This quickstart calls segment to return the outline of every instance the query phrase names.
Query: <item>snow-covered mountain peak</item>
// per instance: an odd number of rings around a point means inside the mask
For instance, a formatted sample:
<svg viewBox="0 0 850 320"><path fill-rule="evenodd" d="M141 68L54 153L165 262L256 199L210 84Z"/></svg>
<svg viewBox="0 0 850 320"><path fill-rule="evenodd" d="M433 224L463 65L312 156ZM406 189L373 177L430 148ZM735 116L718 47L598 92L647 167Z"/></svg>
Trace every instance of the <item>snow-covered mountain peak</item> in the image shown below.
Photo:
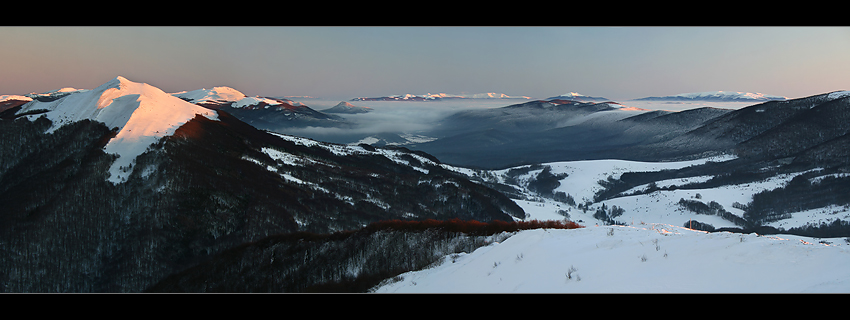
<svg viewBox="0 0 850 320"><path fill-rule="evenodd" d="M190 91L185 91L171 94L180 98L189 100L195 103L216 102L235 102L247 97L246 95L235 89L224 86L217 86L210 89L204 89L206 88Z"/></svg>
<svg viewBox="0 0 850 320"><path fill-rule="evenodd" d="M116 183L124 182L132 171L132 165L136 157L144 152L148 146L165 136L173 134L176 129L199 114L211 119L217 120L217 112L185 101L148 84L133 82L123 77L119 76L91 90L80 91L49 102L33 101L23 106L16 114L28 113L27 118L31 120L43 116L47 117L53 123L48 132L52 132L67 124L87 119L103 123L108 127L118 129L117 134L105 146L105 152L120 155L110 169L109 181Z"/></svg>

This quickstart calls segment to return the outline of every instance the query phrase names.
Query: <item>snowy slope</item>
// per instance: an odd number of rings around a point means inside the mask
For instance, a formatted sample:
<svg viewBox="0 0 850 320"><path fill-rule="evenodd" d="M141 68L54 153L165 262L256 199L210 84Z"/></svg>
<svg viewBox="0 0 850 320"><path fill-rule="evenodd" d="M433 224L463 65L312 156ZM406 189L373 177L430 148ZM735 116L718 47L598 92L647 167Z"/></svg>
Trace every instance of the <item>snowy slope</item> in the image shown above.
<svg viewBox="0 0 850 320"><path fill-rule="evenodd" d="M761 181L699 189L660 190L651 193L617 197L602 202L610 208L616 206L625 209L625 214L616 218L625 226L608 226L592 216L601 203L593 203L586 212L570 205L541 197L521 187L544 169L532 170L514 177L514 186L527 194L527 200L513 199L527 214L526 220L560 220L566 217L587 227L574 230L531 230L519 232L502 242L480 248L473 252L448 256L435 267L407 273L386 281L373 292L382 293L678 293L749 293L850 292L850 269L845 267L850 261L850 241L843 238L823 239L789 235L765 236L724 232L709 233L682 227L683 223L692 219L719 227L737 227L732 223L714 215L698 215L679 207L678 200L685 199L707 203L716 201L732 214L741 216L743 211L732 206L733 202L748 203L756 193L781 187L800 174L822 170L816 169L779 175ZM620 177L623 173L683 168L711 161L718 162L733 160L733 155L688 161L655 163L615 160L578 161L543 163L554 174L569 173L554 190L570 194L579 203L592 200L594 193L603 188L596 181ZM845 205L822 208L793 213L791 217L767 225L786 228L850 217L850 209ZM505 183L510 169L483 171L442 165L447 168L471 176L487 177L488 181ZM709 180L711 175L656 181L658 187L681 185ZM620 194L624 195L647 189L646 184ZM828 175L816 176L810 180L814 183Z"/></svg>
<svg viewBox="0 0 850 320"><path fill-rule="evenodd" d="M701 215L682 209L678 203L681 198L708 204L713 201L721 205L723 209L739 217L743 216L743 210L733 207L734 203L746 204L752 201L753 194L782 187L798 175L819 170L815 169L779 175L760 181L696 189L657 190L651 193L637 194L648 189L648 183L620 193L618 197L593 204L594 194L605 188L597 182L611 178L617 180L624 172L650 172L668 169L678 169L703 164L709 161L718 162L733 160L734 156L725 155L689 161L669 162L646 162L619 160L598 160L543 163L554 175L568 174L552 192L563 192L573 197L576 203L591 203L586 212L575 207L543 197L522 188L544 169L531 170L515 178L517 183L512 185L525 193L527 199L513 199L528 215L527 219L546 220L557 220L565 217L557 211L563 211L569 215L570 220L589 225L603 225L604 221L593 218L593 212L604 204L609 208L616 206L626 211L615 220L631 224L646 222L681 225L692 219L720 228L727 227L733 228L738 227L732 222L715 215ZM792 217L765 224L769 226L786 229L804 226L811 223L817 224L834 221L835 219L850 220L850 206L829 206L822 208L790 213ZM713 176L699 176L686 178L655 181L657 187L680 186L709 180ZM492 182L505 184L507 172L515 168L486 171ZM475 170L460 168L443 164L444 168L472 177L476 176ZM825 176L817 176L810 181L816 183Z"/></svg>
<svg viewBox="0 0 850 320"><path fill-rule="evenodd" d="M710 233L662 224L644 224L632 226L589 227L569 230L543 229L521 231L500 243L494 243L474 251L445 257L440 265L424 270L405 273L376 288L376 293L747 293L850 292L850 252L844 239L824 239L822 243L796 236L760 236L756 234Z"/></svg>
<svg viewBox="0 0 850 320"><path fill-rule="evenodd" d="M117 135L108 142L104 148L107 153L116 154L120 157L112 164L108 180L114 183L122 183L132 172L132 165L136 157L141 154L153 143L165 136L170 135L179 127L199 114L211 119L218 119L215 111L192 104L166 93L159 89L148 84L132 82L123 77L119 76L114 79L92 90L78 90L60 99L48 102L34 101L23 106L17 114L44 109L46 113L25 116L31 120L45 115L53 123L48 133L52 132L66 124L87 119L104 123L108 128L118 128Z"/></svg>

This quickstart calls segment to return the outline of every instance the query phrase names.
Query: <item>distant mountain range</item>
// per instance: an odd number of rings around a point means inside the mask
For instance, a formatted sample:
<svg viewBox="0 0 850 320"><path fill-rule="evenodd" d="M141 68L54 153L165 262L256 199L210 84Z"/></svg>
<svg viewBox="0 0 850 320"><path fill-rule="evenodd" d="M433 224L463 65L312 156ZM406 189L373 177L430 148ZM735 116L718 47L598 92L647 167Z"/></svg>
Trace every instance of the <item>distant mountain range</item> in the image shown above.
<svg viewBox="0 0 850 320"><path fill-rule="evenodd" d="M684 93L675 95L656 97L649 97L634 99L632 100L645 101L708 101L745 102L758 102L778 100L779 101L785 100L788 98L782 96L768 95L760 93L739 92L729 91L713 91L709 92Z"/></svg>
<svg viewBox="0 0 850 320"><path fill-rule="evenodd" d="M501 93L488 93L466 94L447 94L443 93L433 94L428 93L423 95L408 94L377 97L360 97L351 99L351 101L435 101L451 99L531 99L530 97L522 96L511 96Z"/></svg>
<svg viewBox="0 0 850 320"><path fill-rule="evenodd" d="M648 97L632 99L638 101L698 101L729 102L755 102L779 100L786 100L788 97L746 92L726 91L711 91L703 92L685 93L667 96L655 97ZM434 101L450 99L518 99L533 100L533 98L526 96L510 96L498 93L464 94L444 94L446 93L430 94L421 95L409 94L375 97L359 97L350 100L353 101ZM549 97L542 100L568 100L584 102L600 102L613 101L612 99L596 96L589 96L574 92L569 92L556 96Z"/></svg>

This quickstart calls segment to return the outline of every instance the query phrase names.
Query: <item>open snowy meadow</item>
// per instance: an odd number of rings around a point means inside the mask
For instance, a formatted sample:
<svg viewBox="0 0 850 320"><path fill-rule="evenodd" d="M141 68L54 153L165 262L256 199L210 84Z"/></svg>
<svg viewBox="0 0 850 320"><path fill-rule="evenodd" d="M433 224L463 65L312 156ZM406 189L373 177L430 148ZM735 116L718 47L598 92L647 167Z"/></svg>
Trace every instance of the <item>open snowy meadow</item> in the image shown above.
<svg viewBox="0 0 850 320"><path fill-rule="evenodd" d="M593 226L570 230L541 229L521 231L500 243L494 243L471 252L448 256L437 266L424 270L405 273L376 288L375 293L843 293L850 292L850 253L845 239L822 239L819 243L805 237L787 236L763 236L755 234L710 233L662 224L642 224L631 226Z"/></svg>

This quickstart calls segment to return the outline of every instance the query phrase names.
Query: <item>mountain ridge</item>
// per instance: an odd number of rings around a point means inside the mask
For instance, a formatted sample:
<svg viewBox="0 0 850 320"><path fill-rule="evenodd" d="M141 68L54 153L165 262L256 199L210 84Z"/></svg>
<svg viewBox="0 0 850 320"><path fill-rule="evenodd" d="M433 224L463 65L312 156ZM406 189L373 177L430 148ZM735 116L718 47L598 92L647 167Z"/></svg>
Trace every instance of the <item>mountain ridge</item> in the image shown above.
<svg viewBox="0 0 850 320"><path fill-rule="evenodd" d="M713 101L717 102L724 101L733 101L752 102L778 100L787 100L787 97L757 93L730 91L710 91L706 92L683 93L669 96L651 97L632 99L638 101Z"/></svg>

